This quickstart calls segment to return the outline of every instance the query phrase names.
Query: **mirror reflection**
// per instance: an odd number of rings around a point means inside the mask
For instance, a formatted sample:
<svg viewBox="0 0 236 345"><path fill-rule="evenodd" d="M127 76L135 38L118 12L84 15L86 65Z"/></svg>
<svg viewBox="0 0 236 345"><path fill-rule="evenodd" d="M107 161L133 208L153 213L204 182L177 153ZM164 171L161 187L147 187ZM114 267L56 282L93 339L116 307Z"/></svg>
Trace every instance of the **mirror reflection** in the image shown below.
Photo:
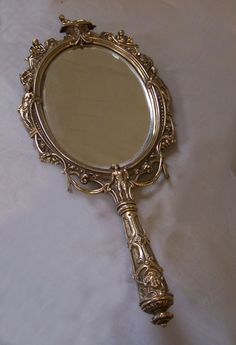
<svg viewBox="0 0 236 345"><path fill-rule="evenodd" d="M122 165L135 158L141 153L148 136L150 128L150 108L143 84L133 67L121 56L103 47L94 46L82 49L76 48L67 49L56 57L46 70L43 92L43 104L46 121L52 134L62 151L78 162L95 167L108 168L115 163Z"/></svg>

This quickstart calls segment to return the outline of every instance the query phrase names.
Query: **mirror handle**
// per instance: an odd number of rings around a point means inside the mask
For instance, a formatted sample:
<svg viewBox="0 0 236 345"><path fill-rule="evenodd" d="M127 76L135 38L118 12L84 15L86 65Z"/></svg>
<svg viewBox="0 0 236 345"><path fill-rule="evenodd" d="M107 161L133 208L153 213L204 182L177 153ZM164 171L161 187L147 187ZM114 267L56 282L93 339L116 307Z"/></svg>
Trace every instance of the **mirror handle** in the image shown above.
<svg viewBox="0 0 236 345"><path fill-rule="evenodd" d="M166 310L173 304L173 296L169 291L168 286L164 277L162 268L158 263L150 246L150 243L148 238L140 223L137 212L137 206L133 200L127 200L122 202L118 203L117 208L118 212L122 218L123 222L129 250L131 255L133 266L133 277L137 283L140 303L139 304L142 310L153 315L152 322L165 327L168 321L173 318L173 314Z"/></svg>

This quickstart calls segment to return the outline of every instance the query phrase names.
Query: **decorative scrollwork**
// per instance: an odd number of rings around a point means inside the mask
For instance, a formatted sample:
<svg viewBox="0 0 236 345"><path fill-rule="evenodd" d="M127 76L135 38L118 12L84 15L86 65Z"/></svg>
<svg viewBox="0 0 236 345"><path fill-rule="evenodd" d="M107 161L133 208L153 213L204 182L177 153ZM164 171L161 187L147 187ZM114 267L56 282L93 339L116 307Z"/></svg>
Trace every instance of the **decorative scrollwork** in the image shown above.
<svg viewBox="0 0 236 345"><path fill-rule="evenodd" d="M92 38L90 34L90 30L93 30L96 26L94 25L90 22L83 19L77 20L70 20L65 18L64 15L60 15L59 18L62 24L62 26L60 32L65 32L66 34L65 39L69 38L70 42L70 45L77 45L83 48L84 44L88 44L92 42Z"/></svg>
<svg viewBox="0 0 236 345"><path fill-rule="evenodd" d="M29 132L32 137L31 133L34 132L35 128L34 124L33 123L31 115L32 105L34 100L34 96L32 92L26 92L22 99L22 103L19 107L18 110L24 123Z"/></svg>
<svg viewBox="0 0 236 345"><path fill-rule="evenodd" d="M138 54L138 45L133 43L133 39L125 34L124 30L120 30L117 35L113 35L112 33L106 32L102 32L100 35L100 37L109 41L122 47L132 54L134 55Z"/></svg>
<svg viewBox="0 0 236 345"><path fill-rule="evenodd" d="M154 152L152 152L142 164L135 170L134 177L133 176L135 186L139 187L143 187L151 184L158 179L160 175L163 170L163 157L161 149L161 145L159 144Z"/></svg>
<svg viewBox="0 0 236 345"><path fill-rule="evenodd" d="M26 58L26 61L28 61L29 67L21 76L20 74L20 79L22 83L25 88L26 92L32 91L33 83L37 67L39 64L41 60L45 55L47 51L53 47L59 42L52 38L46 41L45 41L44 45L40 43L38 39L34 39L32 42L32 45L29 50L30 55Z"/></svg>
<svg viewBox="0 0 236 345"><path fill-rule="evenodd" d="M120 46L133 55L141 64L143 66L150 77L150 78L154 78L157 74L157 71L155 67L154 68L153 60L149 57L143 54L139 51L139 47L138 45L134 43L133 39L125 34L124 30L120 30L117 35L115 35L111 33L105 32L100 33L100 37Z"/></svg>

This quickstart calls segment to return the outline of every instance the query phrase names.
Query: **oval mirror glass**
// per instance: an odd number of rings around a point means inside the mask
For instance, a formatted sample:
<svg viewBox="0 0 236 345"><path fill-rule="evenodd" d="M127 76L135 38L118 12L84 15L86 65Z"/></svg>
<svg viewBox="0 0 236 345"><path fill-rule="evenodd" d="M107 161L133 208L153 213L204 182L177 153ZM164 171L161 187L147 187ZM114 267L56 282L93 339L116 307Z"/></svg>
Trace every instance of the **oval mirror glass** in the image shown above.
<svg viewBox="0 0 236 345"><path fill-rule="evenodd" d="M120 55L109 49L97 46L82 49L70 48L63 51L52 60L45 72L43 89L43 102L44 112L47 124L58 146L63 152L74 160L88 166L103 168L108 168L113 164L124 165L138 158L142 153L150 135L152 122L150 101L143 82L133 66Z"/></svg>

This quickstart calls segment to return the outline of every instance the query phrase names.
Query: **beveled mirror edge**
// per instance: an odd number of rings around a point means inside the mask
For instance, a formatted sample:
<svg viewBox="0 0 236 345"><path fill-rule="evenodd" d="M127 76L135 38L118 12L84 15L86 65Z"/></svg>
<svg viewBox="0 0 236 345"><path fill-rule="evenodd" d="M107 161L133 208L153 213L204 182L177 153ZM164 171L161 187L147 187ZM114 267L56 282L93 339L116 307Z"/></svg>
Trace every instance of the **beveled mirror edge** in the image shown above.
<svg viewBox="0 0 236 345"><path fill-rule="evenodd" d="M160 101L158 101L156 92L153 92L152 88L146 87L148 77L140 64L136 60L132 61L128 60L130 54L123 48L111 43L107 40L100 37L93 33L91 33L91 41L82 48L87 49L90 47L102 47L118 54L123 59L129 61L131 71L136 75L140 82L147 101L150 112L150 126L148 136L143 147L135 157L128 161L126 161L119 165L128 169L136 165L144 157L150 152L157 141L161 122L161 113L159 109L159 105ZM54 49L50 50L44 57L41 62L40 65L35 74L33 91L36 99L43 99L44 78L47 73L47 69L49 66L58 55L71 48L70 41L64 40L58 42ZM43 102L37 102L35 105L37 120L40 124L41 127L44 132L45 136L53 147L53 149L60 153L64 158L73 162L74 164L92 171L110 173L110 167L106 168L97 167L96 169L92 166L87 165L73 158L67 153L63 152L53 136L45 118L43 107ZM115 164L117 162L111 162Z"/></svg>
<svg viewBox="0 0 236 345"><path fill-rule="evenodd" d="M175 134L171 111L171 101L169 91L158 75L151 59L140 53L138 47L130 37L126 36L123 30L116 35L105 32L98 35L91 32L95 25L85 20L69 20L61 15L62 28L61 32L67 33L63 41L58 41L54 39L49 39L43 45L35 38L30 49L30 54L27 60L30 66L20 77L21 81L25 88L25 94L18 110L25 125L35 142L41 161L61 165L66 176L69 192L74 188L88 194L108 193L112 196L117 206L117 210L123 221L127 240L133 264L133 275L138 287L140 306L142 310L153 315L152 322L164 327L173 318L173 314L167 310L173 303L173 296L170 292L161 267L157 261L151 248L150 243L138 219L137 208L133 196L133 188L147 186L155 182L163 172L165 178L169 177L163 157L163 150L175 142ZM146 88L153 93L153 99L157 99L155 106L160 115L160 125L159 132L148 152L132 165L123 167L113 164L109 170L93 169L77 164L68 158L54 146L46 134L40 119L40 115L38 111L41 101L40 97L35 91L38 86L36 77L41 65L49 52L62 42L71 46L78 46L82 48L86 45L92 43L94 38L108 41L112 50L121 49L127 52L127 61L133 61L146 76ZM94 182L98 184L99 188L91 188L88 182Z"/></svg>

